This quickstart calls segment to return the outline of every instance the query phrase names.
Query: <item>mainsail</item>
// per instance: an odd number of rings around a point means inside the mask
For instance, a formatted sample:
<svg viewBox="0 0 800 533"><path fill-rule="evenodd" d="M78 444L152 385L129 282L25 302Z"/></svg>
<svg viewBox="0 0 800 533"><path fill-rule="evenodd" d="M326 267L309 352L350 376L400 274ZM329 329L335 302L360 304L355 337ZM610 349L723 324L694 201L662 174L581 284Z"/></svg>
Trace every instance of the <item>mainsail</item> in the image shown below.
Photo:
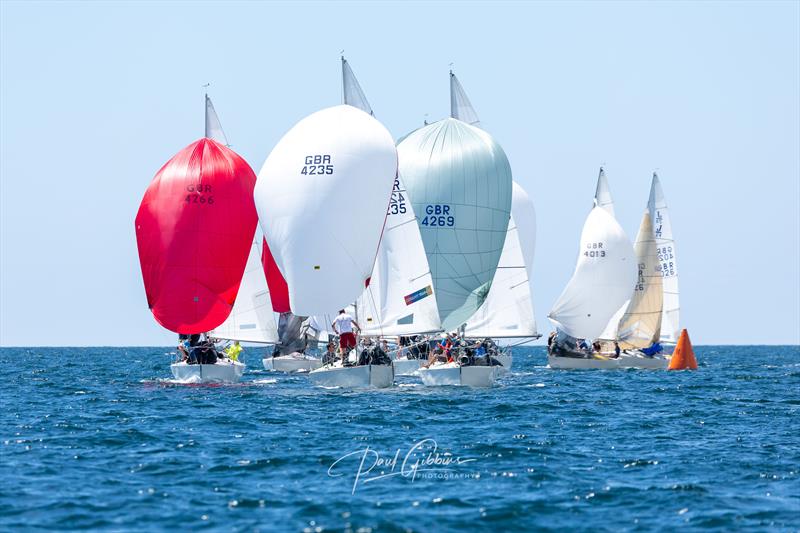
<svg viewBox="0 0 800 533"><path fill-rule="evenodd" d="M467 322L464 333L468 337L538 337L532 302L531 278L535 247L536 229L536 221L534 207L526 192L517 183L513 181L512 208L505 243L488 296L483 304Z"/></svg>
<svg viewBox="0 0 800 533"><path fill-rule="evenodd" d="M236 153L214 140L203 138L184 148L159 170L145 193L135 220L137 243L148 305L158 322L171 331L190 334L204 332L220 326L228 316L236 298L257 224L257 216L253 201L253 189L256 178L250 166Z"/></svg>
<svg viewBox="0 0 800 533"><path fill-rule="evenodd" d="M261 241L257 237L253 242L237 298L230 314L223 324L208 333L211 337L245 342L266 343L276 343L278 339L278 333L273 314L272 305L261 258Z"/></svg>
<svg viewBox="0 0 800 533"><path fill-rule="evenodd" d="M594 207L586 219L580 240L579 255L575 272L548 316L557 329L575 338L594 339L598 337L612 316L630 296L630 292L636 280L636 266L633 246L623 230L613 217L603 207Z"/></svg>
<svg viewBox="0 0 800 533"><path fill-rule="evenodd" d="M652 221L663 288L663 313L661 327L661 342L676 343L680 334L678 275L675 244L669 215L666 203L658 176L655 172L653 175L648 205L648 209Z"/></svg>
<svg viewBox="0 0 800 533"><path fill-rule="evenodd" d="M399 173L407 188L418 223L432 277L442 327L447 330L458 328L477 311L487 296L504 245L511 208L511 170L505 154L499 144L487 133L456 119L448 118L421 128L406 136L398 146L400 164Z"/></svg>
<svg viewBox="0 0 800 533"><path fill-rule="evenodd" d="M607 179L603 168L601 167L599 172L594 201L594 205L603 208L613 217L615 217L615 213L612 199Z"/></svg>
<svg viewBox="0 0 800 533"><path fill-rule="evenodd" d="M216 141L226 146L229 145L228 141L215 110L212 102L206 93L205 100L205 137Z"/></svg>
<svg viewBox="0 0 800 533"><path fill-rule="evenodd" d="M638 264L638 277L628 306L619 323L617 337L623 349L640 348L645 348L650 346L659 339L660 334L663 297L662 292L662 282L656 244L653 233L653 228L649 212L645 211L636 240L634 248Z"/></svg>
<svg viewBox="0 0 800 533"><path fill-rule="evenodd" d="M262 229L275 264L286 283L290 309L295 315L308 316L332 312L356 300L363 290L371 273L386 217L386 211L397 170L397 152L390 134L382 124L365 112L348 105L341 105L317 112L303 119L284 135L266 160L259 174L254 194Z"/></svg>
<svg viewBox="0 0 800 533"><path fill-rule="evenodd" d="M349 105L357 108L371 115L374 115L373 111L352 70L346 59L342 56L343 96L343 104Z"/></svg>
<svg viewBox="0 0 800 533"><path fill-rule="evenodd" d="M433 283L418 224L418 220L401 180L397 178L387 214L386 225L368 287L359 299L357 306L364 334L388 336L427 333L441 330L436 298L433 292Z"/></svg>
<svg viewBox="0 0 800 533"><path fill-rule="evenodd" d="M450 70L451 117L476 127L480 127L480 121L476 113L463 88L454 73Z"/></svg>

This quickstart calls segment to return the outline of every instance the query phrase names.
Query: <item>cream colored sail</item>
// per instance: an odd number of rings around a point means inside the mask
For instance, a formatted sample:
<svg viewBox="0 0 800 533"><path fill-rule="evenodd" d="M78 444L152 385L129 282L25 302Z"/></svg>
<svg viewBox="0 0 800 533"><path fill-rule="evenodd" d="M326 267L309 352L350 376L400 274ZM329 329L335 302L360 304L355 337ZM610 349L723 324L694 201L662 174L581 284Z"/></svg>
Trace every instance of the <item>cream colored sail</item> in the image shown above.
<svg viewBox="0 0 800 533"><path fill-rule="evenodd" d="M638 264L638 276L631 299L625 313L619 322L617 335L621 348L625 349L650 347L654 342L659 340L661 328L661 319L663 302L662 281L656 243L653 232L653 228L649 213L645 211L634 247Z"/></svg>
<svg viewBox="0 0 800 533"><path fill-rule="evenodd" d="M648 208L652 221L663 287L663 309L660 341L670 343L676 343L680 332L680 312L677 263L675 246L669 213L658 176L654 172L652 181Z"/></svg>

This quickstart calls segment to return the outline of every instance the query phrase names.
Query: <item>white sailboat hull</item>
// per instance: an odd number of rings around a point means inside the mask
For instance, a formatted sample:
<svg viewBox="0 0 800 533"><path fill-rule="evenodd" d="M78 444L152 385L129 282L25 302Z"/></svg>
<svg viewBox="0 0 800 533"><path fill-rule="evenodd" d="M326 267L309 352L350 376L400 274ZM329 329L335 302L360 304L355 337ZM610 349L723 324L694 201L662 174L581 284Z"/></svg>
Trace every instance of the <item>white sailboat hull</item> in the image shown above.
<svg viewBox="0 0 800 533"><path fill-rule="evenodd" d="M662 355L651 357L636 353L623 352L619 358L610 358L606 359L592 358L566 357L548 356L548 364L550 368L557 369L597 369L604 370L633 368L662 370L666 369L669 363L669 358Z"/></svg>
<svg viewBox="0 0 800 533"><path fill-rule="evenodd" d="M419 373L423 383L427 386L456 386L489 387L493 386L498 373L502 371L496 366L460 366L456 363L449 363L431 366L430 368L420 368Z"/></svg>
<svg viewBox="0 0 800 533"><path fill-rule="evenodd" d="M271 371L291 373L296 372L309 372L321 367L322 363L320 359L300 354L292 354L283 356L263 358L262 362L265 369Z"/></svg>
<svg viewBox="0 0 800 533"><path fill-rule="evenodd" d="M224 362L213 364L188 364L184 362L171 364L171 371L174 378L182 382L191 383L237 383L242 376L245 368L244 364L237 362Z"/></svg>
<svg viewBox="0 0 800 533"><path fill-rule="evenodd" d="M629 368L650 369L665 370L668 366L670 358L662 354L650 357L638 352L622 352L618 360L619 364L619 368Z"/></svg>
<svg viewBox="0 0 800 533"><path fill-rule="evenodd" d="M409 376L414 375L418 371L425 360L421 359L396 359L391 362L394 368L394 374L397 376Z"/></svg>
<svg viewBox="0 0 800 533"><path fill-rule="evenodd" d="M392 386L394 379L393 367L389 365L362 365L349 367L322 367L308 373L309 378L315 386L350 388L386 388Z"/></svg>
<svg viewBox="0 0 800 533"><path fill-rule="evenodd" d="M497 361L501 363L502 367L501 371L507 372L511 370L513 362L513 355L499 355L494 357Z"/></svg>
<svg viewBox="0 0 800 533"><path fill-rule="evenodd" d="M553 369L597 369L606 370L619 368L619 364L617 360L612 358L604 359L573 357L561 357L548 355L548 366Z"/></svg>

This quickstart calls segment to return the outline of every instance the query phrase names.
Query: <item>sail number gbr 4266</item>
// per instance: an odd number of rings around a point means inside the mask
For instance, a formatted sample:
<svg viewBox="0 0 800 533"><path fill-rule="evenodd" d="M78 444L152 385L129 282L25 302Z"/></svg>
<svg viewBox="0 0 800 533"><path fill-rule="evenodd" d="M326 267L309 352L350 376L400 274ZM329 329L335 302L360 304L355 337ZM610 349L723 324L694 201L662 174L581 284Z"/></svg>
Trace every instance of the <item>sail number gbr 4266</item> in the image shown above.
<svg viewBox="0 0 800 533"><path fill-rule="evenodd" d="M334 171L334 168L330 154L316 154L314 155L307 155L304 159L304 165L300 173L302 175L332 175Z"/></svg>

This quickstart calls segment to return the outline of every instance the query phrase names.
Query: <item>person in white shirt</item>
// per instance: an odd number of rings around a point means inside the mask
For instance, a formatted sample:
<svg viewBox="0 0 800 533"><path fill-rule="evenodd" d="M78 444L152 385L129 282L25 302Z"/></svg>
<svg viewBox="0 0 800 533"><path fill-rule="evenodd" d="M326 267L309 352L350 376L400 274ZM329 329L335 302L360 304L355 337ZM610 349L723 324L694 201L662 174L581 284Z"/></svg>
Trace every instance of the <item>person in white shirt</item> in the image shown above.
<svg viewBox="0 0 800 533"><path fill-rule="evenodd" d="M343 309L341 309L338 316L333 322L331 326L339 337L340 349L343 356L351 349L356 347L356 338L353 330L354 326L360 333L361 328L353 318Z"/></svg>

